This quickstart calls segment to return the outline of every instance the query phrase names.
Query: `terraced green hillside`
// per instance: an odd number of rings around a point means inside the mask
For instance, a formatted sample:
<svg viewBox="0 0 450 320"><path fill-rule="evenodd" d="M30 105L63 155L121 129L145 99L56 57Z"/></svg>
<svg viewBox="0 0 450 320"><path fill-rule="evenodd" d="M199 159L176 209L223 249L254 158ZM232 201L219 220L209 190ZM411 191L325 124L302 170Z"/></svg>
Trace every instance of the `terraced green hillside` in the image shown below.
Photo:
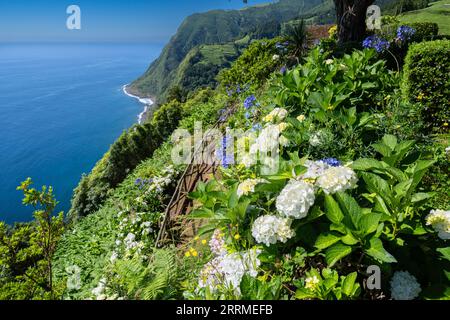
<svg viewBox="0 0 450 320"><path fill-rule="evenodd" d="M434 22L439 24L440 34L450 35L450 0L444 0L431 3L429 7L424 9L409 12L405 14L400 17L401 22L405 23L426 22Z"/></svg>

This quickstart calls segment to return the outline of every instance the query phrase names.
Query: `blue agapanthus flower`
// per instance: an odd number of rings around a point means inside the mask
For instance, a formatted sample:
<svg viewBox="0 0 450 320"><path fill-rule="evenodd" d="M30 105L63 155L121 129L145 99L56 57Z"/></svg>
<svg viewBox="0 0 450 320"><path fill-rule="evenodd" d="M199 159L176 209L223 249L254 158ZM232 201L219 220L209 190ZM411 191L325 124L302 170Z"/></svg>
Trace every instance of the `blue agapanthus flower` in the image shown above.
<svg viewBox="0 0 450 320"><path fill-rule="evenodd" d="M247 97L244 102L244 108L247 109L248 109L254 106L256 101L256 97L254 95L250 95L252 96Z"/></svg>
<svg viewBox="0 0 450 320"><path fill-rule="evenodd" d="M411 39L414 35L416 32L416 30L415 29L408 26L402 25L404 26L400 26L397 30L397 39L399 39L401 41L407 41Z"/></svg>
<svg viewBox="0 0 450 320"><path fill-rule="evenodd" d="M374 49L379 53L380 53L390 48L390 42L376 35L373 35L368 37L363 41L363 47L366 48L370 48Z"/></svg>
<svg viewBox="0 0 450 320"><path fill-rule="evenodd" d="M329 165L330 166L337 167L342 165L340 161L335 158L325 158L321 160L320 161L325 163Z"/></svg>

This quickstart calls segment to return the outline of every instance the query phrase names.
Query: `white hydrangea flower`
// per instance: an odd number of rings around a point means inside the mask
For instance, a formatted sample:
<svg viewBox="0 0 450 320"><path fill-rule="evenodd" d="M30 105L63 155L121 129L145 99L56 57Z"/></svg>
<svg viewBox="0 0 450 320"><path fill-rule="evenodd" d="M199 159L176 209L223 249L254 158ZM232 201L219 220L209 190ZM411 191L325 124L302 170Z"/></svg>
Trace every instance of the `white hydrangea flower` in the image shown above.
<svg viewBox="0 0 450 320"><path fill-rule="evenodd" d="M216 229L213 234L210 241L209 240L209 245L211 252L218 256L219 256L223 255L227 253L225 242L223 238L223 234L221 230L220 229Z"/></svg>
<svg viewBox="0 0 450 320"><path fill-rule="evenodd" d="M301 175L300 178L303 179L311 179L315 180L320 176L328 169L331 167L326 163L322 161L315 161L307 160L304 165L307 169L307 172Z"/></svg>
<svg viewBox="0 0 450 320"><path fill-rule="evenodd" d="M394 273L394 274L390 282L391 288L391 295L392 299L397 300L412 300L418 297L419 293L421 292L421 288L419 283L418 283L416 278L407 271L398 271Z"/></svg>
<svg viewBox="0 0 450 320"><path fill-rule="evenodd" d="M444 240L449 240L450 238L450 211L446 211L437 209L438 210L432 210L431 209L430 214L427 215L426 220L426 224L432 226L435 231L438 232L438 237Z"/></svg>
<svg viewBox="0 0 450 320"><path fill-rule="evenodd" d="M261 263L257 257L261 250L252 249L245 252L237 252L219 256L215 258L206 264L201 271L200 274L198 286L200 288L208 287L213 292L217 291L218 287L222 287L226 289L232 289L236 295L240 295L240 283L244 275L248 274L253 277L256 277L258 273L257 269Z"/></svg>
<svg viewBox="0 0 450 320"><path fill-rule="evenodd" d="M263 129L250 148L250 154L257 154L258 151L264 153L271 152L278 149L279 143L279 135L280 133L277 125L272 125L270 124L263 128Z"/></svg>
<svg viewBox="0 0 450 320"><path fill-rule="evenodd" d="M320 146L322 143L322 135L318 132L310 136L309 142L311 146L316 147Z"/></svg>
<svg viewBox="0 0 450 320"><path fill-rule="evenodd" d="M263 118L263 121L266 122L281 121L286 118L287 114L288 116L288 112L286 109L282 108L275 108L267 115Z"/></svg>
<svg viewBox="0 0 450 320"><path fill-rule="evenodd" d="M284 136L280 136L279 140L280 146L281 144L284 148L285 147L289 146L290 142L289 139Z"/></svg>
<svg viewBox="0 0 450 320"><path fill-rule="evenodd" d="M247 168L249 168L255 164L256 164L256 156L253 154L244 154L246 155L242 156L240 163L244 165Z"/></svg>
<svg viewBox="0 0 450 320"><path fill-rule="evenodd" d="M314 187L304 181L290 180L288 184L284 188L279 195L276 200L276 206L277 210L285 216L285 217L299 219L306 217L308 211L313 204L315 200Z"/></svg>
<svg viewBox="0 0 450 320"><path fill-rule="evenodd" d="M252 235L257 243L262 243L268 246L275 243L279 241L285 243L289 239L295 236L295 231L291 229L291 220L286 218L282 218L272 215L265 215L257 218L254 222L252 228Z"/></svg>
<svg viewBox="0 0 450 320"><path fill-rule="evenodd" d="M240 197L244 195L247 195L254 192L255 187L257 184L264 183L267 181L263 179L248 179L239 184L237 191L237 195Z"/></svg>
<svg viewBox="0 0 450 320"><path fill-rule="evenodd" d="M323 189L326 194L333 194L337 192L341 192L355 187L358 180L355 173L352 169L342 166L337 167L331 167L326 170L318 177L316 182L319 187Z"/></svg>
<svg viewBox="0 0 450 320"><path fill-rule="evenodd" d="M95 296L97 300L102 300L106 299L106 296L104 294L104 292L106 288L106 284L107 280L105 278L101 278L99 281L98 285L91 291L94 296Z"/></svg>

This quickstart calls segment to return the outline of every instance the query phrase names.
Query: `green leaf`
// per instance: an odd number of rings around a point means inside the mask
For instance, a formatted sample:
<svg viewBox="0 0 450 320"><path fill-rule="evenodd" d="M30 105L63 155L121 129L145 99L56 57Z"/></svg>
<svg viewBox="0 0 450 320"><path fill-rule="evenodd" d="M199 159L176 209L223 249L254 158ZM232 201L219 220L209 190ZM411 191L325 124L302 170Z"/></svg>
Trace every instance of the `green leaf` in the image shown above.
<svg viewBox="0 0 450 320"><path fill-rule="evenodd" d="M358 230L359 228L359 222L361 215L361 209L355 199L351 196L343 192L336 193L336 197L343 212L344 212L344 216L349 218L353 226L348 225L345 220L344 223L349 227L354 227L351 229Z"/></svg>
<svg viewBox="0 0 450 320"><path fill-rule="evenodd" d="M197 209L193 211L189 214L188 218L193 219L202 219L213 218L214 216L214 212L211 210L203 208L199 209Z"/></svg>
<svg viewBox="0 0 450 320"><path fill-rule="evenodd" d="M390 253L385 250L383 246L382 241L378 238L372 237L374 238L371 238L369 243L369 247L365 252L372 257L382 262L390 263L397 262L397 260Z"/></svg>
<svg viewBox="0 0 450 320"><path fill-rule="evenodd" d="M392 150L387 146L383 144L377 143L373 144L372 145L373 149L385 157L389 157L392 153Z"/></svg>
<svg viewBox="0 0 450 320"><path fill-rule="evenodd" d="M341 259L348 255L352 252L352 247L339 243L337 243L327 249L325 253L326 260L328 267L331 267L337 262Z"/></svg>
<svg viewBox="0 0 450 320"><path fill-rule="evenodd" d="M336 224L340 223L344 217L344 216L338 204L331 195L325 195L325 213L328 219L332 222Z"/></svg>
<svg viewBox="0 0 450 320"><path fill-rule="evenodd" d="M329 247L334 244L340 240L340 237L334 234L330 233L321 233L317 239L314 246L318 249L321 250L325 249Z"/></svg>
<svg viewBox="0 0 450 320"><path fill-rule="evenodd" d="M450 247L445 247L447 248L437 248L436 251L437 251L441 254L443 258L450 261Z"/></svg>
<svg viewBox="0 0 450 320"><path fill-rule="evenodd" d="M381 162L375 159L367 158L362 158L355 161L351 164L351 168L355 170L366 171L374 169L384 169L385 165L383 165L383 162Z"/></svg>
<svg viewBox="0 0 450 320"><path fill-rule="evenodd" d="M357 272L352 272L346 276L342 284L341 290L343 294L344 294L347 296L351 296L353 292L353 288L357 277Z"/></svg>
<svg viewBox="0 0 450 320"><path fill-rule="evenodd" d="M311 291L303 288L298 288L295 295L295 298L300 300L309 299L315 298L315 294Z"/></svg>
<svg viewBox="0 0 450 320"><path fill-rule="evenodd" d="M388 182L377 175L376 174L368 173L364 173L366 172L362 173L361 174L369 192L378 194L382 197L384 201L391 205L392 202L391 195L391 191Z"/></svg>
<svg viewBox="0 0 450 320"><path fill-rule="evenodd" d="M416 193L412 195L411 202L413 203L420 202L424 200L428 199L434 196L436 194L434 193Z"/></svg>
<svg viewBox="0 0 450 320"><path fill-rule="evenodd" d="M378 227L378 225L382 215L381 213L376 213L372 212L362 216L359 222L359 226L361 230L366 235L376 231Z"/></svg>
<svg viewBox="0 0 450 320"><path fill-rule="evenodd" d="M387 146L392 150L396 150L395 149L397 145L398 141L396 137L392 135L385 135L382 139L383 144Z"/></svg>
<svg viewBox="0 0 450 320"><path fill-rule="evenodd" d="M344 244L349 245L354 245L358 243L359 241L353 235L350 230L347 230L347 234L342 237L341 236L341 240Z"/></svg>

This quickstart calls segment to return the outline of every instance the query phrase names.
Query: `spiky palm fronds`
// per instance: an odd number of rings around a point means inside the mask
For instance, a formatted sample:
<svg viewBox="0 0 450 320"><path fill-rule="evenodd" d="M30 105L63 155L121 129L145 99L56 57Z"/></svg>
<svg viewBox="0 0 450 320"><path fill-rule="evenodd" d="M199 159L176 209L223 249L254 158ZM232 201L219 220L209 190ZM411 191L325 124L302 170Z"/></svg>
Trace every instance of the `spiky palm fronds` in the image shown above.
<svg viewBox="0 0 450 320"><path fill-rule="evenodd" d="M309 37L306 24L303 19L298 22L288 26L287 31L285 37L289 44L292 49L292 55L298 58L302 56L305 52L307 50Z"/></svg>

